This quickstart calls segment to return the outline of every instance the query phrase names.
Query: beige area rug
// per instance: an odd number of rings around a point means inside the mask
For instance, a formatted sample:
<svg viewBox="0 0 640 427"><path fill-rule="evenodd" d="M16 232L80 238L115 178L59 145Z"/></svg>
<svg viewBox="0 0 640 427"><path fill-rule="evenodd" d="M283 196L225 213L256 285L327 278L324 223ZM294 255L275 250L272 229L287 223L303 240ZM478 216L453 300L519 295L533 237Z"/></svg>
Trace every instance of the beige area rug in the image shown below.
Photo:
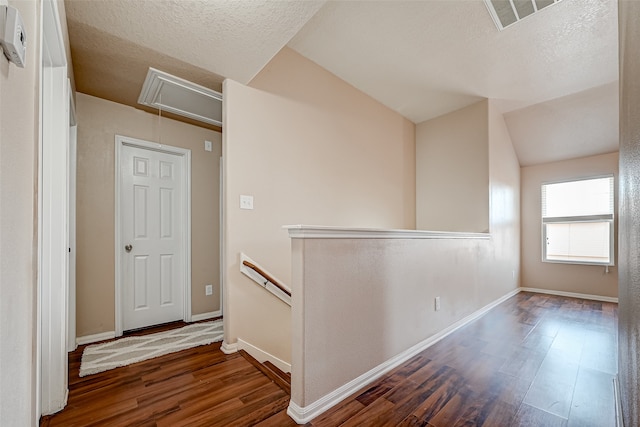
<svg viewBox="0 0 640 427"><path fill-rule="evenodd" d="M223 327L222 320L217 321L193 324L178 329L142 336L137 336L122 338L115 341L87 346L83 352L79 376L81 377L101 372L167 354L223 340Z"/></svg>

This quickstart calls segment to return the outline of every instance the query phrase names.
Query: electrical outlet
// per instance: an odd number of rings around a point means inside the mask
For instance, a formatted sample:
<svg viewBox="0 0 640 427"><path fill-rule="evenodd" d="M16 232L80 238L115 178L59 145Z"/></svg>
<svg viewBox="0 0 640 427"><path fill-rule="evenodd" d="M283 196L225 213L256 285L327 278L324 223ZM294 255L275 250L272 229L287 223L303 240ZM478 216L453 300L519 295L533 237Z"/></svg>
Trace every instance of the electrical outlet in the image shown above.
<svg viewBox="0 0 640 427"><path fill-rule="evenodd" d="M252 210L253 208L253 196L249 195L240 195L240 209Z"/></svg>
<svg viewBox="0 0 640 427"><path fill-rule="evenodd" d="M434 304L435 311L439 311L441 308L441 304L440 297L435 297Z"/></svg>
<svg viewBox="0 0 640 427"><path fill-rule="evenodd" d="M211 284L207 284L205 287L205 293L208 297L209 296L213 294L213 288Z"/></svg>

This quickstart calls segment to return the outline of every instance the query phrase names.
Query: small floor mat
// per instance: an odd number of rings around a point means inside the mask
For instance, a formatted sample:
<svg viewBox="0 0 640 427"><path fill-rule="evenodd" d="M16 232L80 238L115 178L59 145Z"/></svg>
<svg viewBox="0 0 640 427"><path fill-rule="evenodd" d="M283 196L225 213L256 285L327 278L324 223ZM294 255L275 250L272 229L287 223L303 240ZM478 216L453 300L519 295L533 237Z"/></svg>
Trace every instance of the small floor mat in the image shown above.
<svg viewBox="0 0 640 427"><path fill-rule="evenodd" d="M97 373L175 352L198 346L209 344L213 342L222 341L223 337L223 324L221 319L217 321L192 324L181 328L149 335L128 337L104 343L87 346L83 352L79 376L81 377Z"/></svg>

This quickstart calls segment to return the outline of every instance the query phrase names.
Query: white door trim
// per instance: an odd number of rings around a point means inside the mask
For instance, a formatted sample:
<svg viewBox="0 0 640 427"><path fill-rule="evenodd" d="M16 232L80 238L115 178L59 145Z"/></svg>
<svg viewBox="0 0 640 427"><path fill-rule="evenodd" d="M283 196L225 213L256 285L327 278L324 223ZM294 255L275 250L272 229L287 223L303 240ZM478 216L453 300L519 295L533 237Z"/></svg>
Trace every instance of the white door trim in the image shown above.
<svg viewBox="0 0 640 427"><path fill-rule="evenodd" d="M38 158L38 226L36 336L36 418L61 410L66 405L68 389L67 384L68 283L68 221L67 188L69 129L69 93L67 71L67 61L61 29L59 13L56 0L44 0L41 4L40 17L41 40L40 47L40 114Z"/></svg>
<svg viewBox="0 0 640 427"><path fill-rule="evenodd" d="M69 250L68 255L67 271L68 287L67 291L68 295L67 326L68 330L67 335L67 352L73 351L77 348L76 337L76 187L77 165L77 126L74 101L71 83L67 78L69 105L69 131L67 185L68 191L68 213L67 217L68 225L68 246Z"/></svg>
<svg viewBox="0 0 640 427"><path fill-rule="evenodd" d="M115 135L115 142L115 271L115 334L120 337L123 333L123 321L121 277L122 270L120 253L122 246L120 235L121 230L120 213L121 176L120 172L122 147L129 146L176 155L184 157L184 164L182 181L185 198L185 202L182 207L183 218L185 218L185 229L183 235L183 249L182 260L184 267L184 291L183 318L185 322L190 322L192 317L191 312L191 150L142 140L119 135Z"/></svg>
<svg viewBox="0 0 640 427"><path fill-rule="evenodd" d="M220 290L219 303L219 317L224 315L224 273L224 249L225 249L223 237L224 233L224 211L223 206L224 200L224 181L225 177L224 170L224 163L222 155L219 160L219 251L220 255L219 260L219 286Z"/></svg>

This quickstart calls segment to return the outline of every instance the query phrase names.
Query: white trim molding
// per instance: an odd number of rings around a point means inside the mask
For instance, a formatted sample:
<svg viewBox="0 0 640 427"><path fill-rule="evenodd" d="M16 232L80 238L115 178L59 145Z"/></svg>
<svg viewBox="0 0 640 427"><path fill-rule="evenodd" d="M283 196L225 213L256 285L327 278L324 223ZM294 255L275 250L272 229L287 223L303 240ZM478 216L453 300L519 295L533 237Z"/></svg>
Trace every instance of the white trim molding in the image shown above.
<svg viewBox="0 0 640 427"><path fill-rule="evenodd" d="M196 322L204 320L212 319L218 317L222 315L221 309L216 311L197 314L192 314L191 317L191 322Z"/></svg>
<svg viewBox="0 0 640 427"><path fill-rule="evenodd" d="M312 403L302 408L291 399L287 413L297 424L304 424L326 411L357 391L379 378L388 372L441 340L462 327L484 315L490 310L520 292L519 288L508 293L437 333L384 362Z"/></svg>
<svg viewBox="0 0 640 427"><path fill-rule="evenodd" d="M490 239L491 235L487 233L463 232L450 232L417 230L358 228L327 226L300 225L287 225L282 228L288 230L290 238L300 238L307 239L311 238L324 239Z"/></svg>
<svg viewBox="0 0 640 427"><path fill-rule="evenodd" d="M225 354L232 354L237 352L238 350L238 342L229 344L224 339L223 341L220 348L220 350Z"/></svg>
<svg viewBox="0 0 640 427"><path fill-rule="evenodd" d="M253 357L261 363L268 361L284 372L291 373L291 364L286 362L255 346L239 338L238 340L237 347L238 350L244 350Z"/></svg>
<svg viewBox="0 0 640 427"><path fill-rule="evenodd" d="M62 33L61 17L55 0L43 0L39 6L39 31L34 36L34 48L39 49L36 67L40 69L38 85L39 95L38 104L39 108L37 160L37 257L36 322L34 326L36 335L34 408L35 418L57 412L66 406L68 394L68 362L67 351L70 344L67 340L69 308L68 302L69 284L68 268L69 208L67 199L69 188L68 184L69 114L68 60Z"/></svg>
<svg viewBox="0 0 640 427"><path fill-rule="evenodd" d="M78 337L76 339L76 344L81 345L90 344L115 338L116 336L115 331L110 331L89 335Z"/></svg>
<svg viewBox="0 0 640 427"><path fill-rule="evenodd" d="M618 303L618 298L605 296L569 292L554 290L535 288L525 287L521 287L519 291L545 294L568 297L582 299L599 301L615 303Z"/></svg>
<svg viewBox="0 0 640 427"><path fill-rule="evenodd" d="M613 379L614 395L614 399L616 419L616 427L624 427L624 420L622 410L622 404L621 400L619 378L617 374L616 374Z"/></svg>
<svg viewBox="0 0 640 427"><path fill-rule="evenodd" d="M183 276L184 284L183 321L192 322L191 305L191 185L191 150L183 148L137 139L116 134L115 139L115 240L115 334L120 337L123 333L122 293L121 280L122 269L120 251L122 247L121 237L120 208L121 176L120 172L121 164L121 152L123 147L127 146L156 151L183 157L184 161L183 176L183 191L185 202L183 207L184 233L182 245L184 249L183 260L184 271Z"/></svg>

